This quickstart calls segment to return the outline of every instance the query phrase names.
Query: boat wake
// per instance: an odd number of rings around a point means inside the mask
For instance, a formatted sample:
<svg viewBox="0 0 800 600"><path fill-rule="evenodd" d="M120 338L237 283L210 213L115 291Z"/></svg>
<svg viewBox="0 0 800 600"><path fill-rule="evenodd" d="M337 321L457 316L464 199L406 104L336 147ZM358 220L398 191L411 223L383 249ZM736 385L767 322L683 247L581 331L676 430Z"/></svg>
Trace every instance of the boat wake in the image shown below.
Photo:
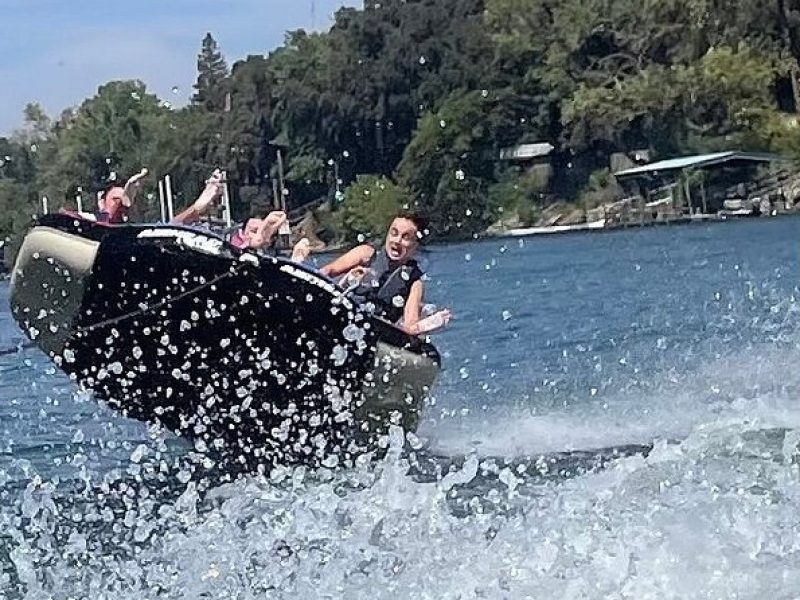
<svg viewBox="0 0 800 600"><path fill-rule="evenodd" d="M302 467L273 472L270 478L247 478L200 493L194 481L175 488L171 498L151 494L144 478L106 490L108 501L95 489L82 505L59 494L55 485L31 480L15 513L6 509L0 518L6 535L6 587L20 597L44 597L59 593L80 597L116 596L120 598L163 597L382 597L439 598L462 597L635 597L640 598L751 597L793 588L800 583L800 548L796 542L800 519L795 508L800 497L798 466L800 430L768 427L754 420L727 419L698 427L680 443L657 442L649 452L610 459L604 467L565 480L541 480L526 487L529 474L515 466L472 456L425 483L414 477L402 433L393 430L387 455L380 463L367 462L349 471L309 471ZM454 512L453 498L465 499Z"/></svg>

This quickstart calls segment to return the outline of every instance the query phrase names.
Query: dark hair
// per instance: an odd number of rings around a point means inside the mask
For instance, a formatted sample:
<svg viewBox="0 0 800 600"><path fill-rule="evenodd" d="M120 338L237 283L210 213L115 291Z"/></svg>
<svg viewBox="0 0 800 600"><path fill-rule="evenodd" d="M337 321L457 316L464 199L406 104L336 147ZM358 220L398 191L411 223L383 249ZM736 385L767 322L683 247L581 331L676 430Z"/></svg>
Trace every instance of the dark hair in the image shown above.
<svg viewBox="0 0 800 600"><path fill-rule="evenodd" d="M416 212L410 211L401 211L393 218L400 218L408 220L412 222L415 226L420 234L426 235L427 219L420 214Z"/></svg>

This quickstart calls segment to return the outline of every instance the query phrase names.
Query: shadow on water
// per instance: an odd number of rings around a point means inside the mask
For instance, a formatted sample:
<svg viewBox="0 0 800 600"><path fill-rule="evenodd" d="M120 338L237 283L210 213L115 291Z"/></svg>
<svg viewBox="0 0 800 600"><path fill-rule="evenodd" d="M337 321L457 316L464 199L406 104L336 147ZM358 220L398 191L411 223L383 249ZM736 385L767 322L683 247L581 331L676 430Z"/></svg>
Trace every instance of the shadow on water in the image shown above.
<svg viewBox="0 0 800 600"><path fill-rule="evenodd" d="M463 456L450 457L428 453L424 450L407 452L410 467L408 476L417 483L428 484L441 482L448 475L470 470L469 461L474 463L475 476L465 483L455 485L448 497L448 504L453 516L466 516L479 508L484 512L496 511L505 512L515 510L514 505L507 500L508 490L522 497L536 495L536 490L547 484L559 484L571 479L600 471L613 462L622 458L638 455L645 457L653 450L653 444L631 444L591 450L546 453L528 456L489 456L485 457Z"/></svg>

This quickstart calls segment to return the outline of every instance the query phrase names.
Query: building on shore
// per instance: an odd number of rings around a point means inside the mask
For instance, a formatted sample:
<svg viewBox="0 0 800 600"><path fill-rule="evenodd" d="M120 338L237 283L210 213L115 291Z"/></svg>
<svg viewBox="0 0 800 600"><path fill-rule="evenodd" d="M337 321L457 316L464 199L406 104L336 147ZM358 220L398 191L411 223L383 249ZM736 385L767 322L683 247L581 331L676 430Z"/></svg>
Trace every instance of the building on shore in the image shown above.
<svg viewBox="0 0 800 600"><path fill-rule="evenodd" d="M716 216L756 214L774 214L791 210L800 198L800 177L787 159L774 154L729 151L673 158L635 166L614 172L615 178L625 192L625 196L614 204L601 207L609 225L635 225Z"/></svg>

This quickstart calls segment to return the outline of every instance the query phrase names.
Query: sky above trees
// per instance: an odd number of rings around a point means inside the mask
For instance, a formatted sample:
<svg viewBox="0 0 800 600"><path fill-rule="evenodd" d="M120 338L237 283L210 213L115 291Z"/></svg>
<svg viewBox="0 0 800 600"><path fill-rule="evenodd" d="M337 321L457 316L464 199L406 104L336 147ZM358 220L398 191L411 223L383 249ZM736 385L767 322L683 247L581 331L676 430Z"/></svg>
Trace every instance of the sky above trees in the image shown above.
<svg viewBox="0 0 800 600"><path fill-rule="evenodd" d="M0 0L0 51L4 58L0 66L0 135L7 135L22 124L25 103L37 101L51 114L55 115L96 92L98 85L117 79L141 79L161 97L179 105L186 103L193 92L198 42L207 31L211 31L231 62L248 55L266 53L282 43L285 31L301 28L328 29L332 13L341 6L361 6L360 0L313 0L314 14L311 0L105 0Z"/></svg>

